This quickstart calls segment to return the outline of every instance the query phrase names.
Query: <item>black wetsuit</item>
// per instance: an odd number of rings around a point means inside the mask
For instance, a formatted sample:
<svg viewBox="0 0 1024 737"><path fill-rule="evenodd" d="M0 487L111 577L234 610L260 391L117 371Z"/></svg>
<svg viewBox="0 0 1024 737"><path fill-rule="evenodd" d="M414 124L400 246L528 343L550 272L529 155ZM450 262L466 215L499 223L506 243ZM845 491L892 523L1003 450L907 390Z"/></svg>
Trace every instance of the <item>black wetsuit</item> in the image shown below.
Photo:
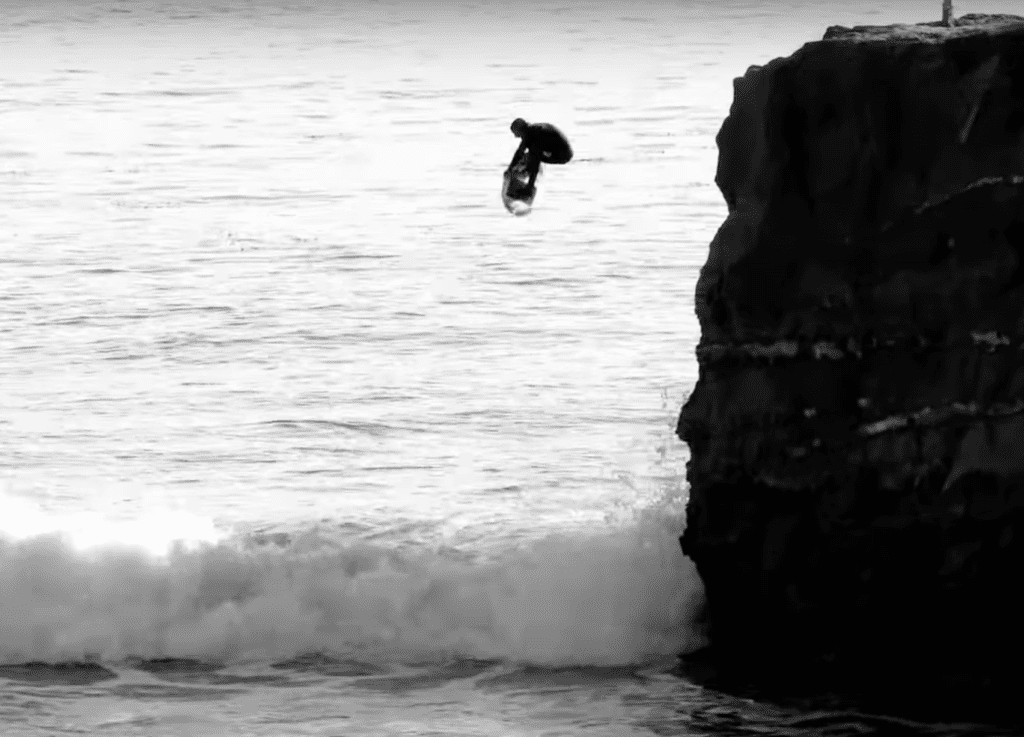
<svg viewBox="0 0 1024 737"><path fill-rule="evenodd" d="M526 150L527 170L530 176L528 187L532 187L537 176L541 162L553 164L566 164L572 159L573 153L567 138L555 127L546 123L528 124L521 135L521 142L512 159L510 167L514 166L520 159Z"/></svg>

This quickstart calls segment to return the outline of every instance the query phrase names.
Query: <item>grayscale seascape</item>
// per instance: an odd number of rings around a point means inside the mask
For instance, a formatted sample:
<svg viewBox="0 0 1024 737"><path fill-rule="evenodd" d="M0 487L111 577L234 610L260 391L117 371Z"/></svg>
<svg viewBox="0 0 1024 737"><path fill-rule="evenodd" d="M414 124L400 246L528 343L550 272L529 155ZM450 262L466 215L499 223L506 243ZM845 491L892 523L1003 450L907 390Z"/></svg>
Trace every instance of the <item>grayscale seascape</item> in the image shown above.
<svg viewBox="0 0 1024 737"><path fill-rule="evenodd" d="M0 12L0 735L547 736L868 734L898 728L905 734L993 734L982 726L929 724L731 696L677 674L676 654L700 646L701 583L677 542L684 523L686 446L674 435L679 409L697 378L693 285L727 207L715 185L716 134L731 105L733 77L821 37L828 26L935 20L939 0L574 2L45 2L21 1ZM500 203L502 173L517 143L508 125L516 116L556 124L573 142L572 163L543 168L531 214L512 218ZM957 13L1020 12L1018 0L964 0Z"/></svg>

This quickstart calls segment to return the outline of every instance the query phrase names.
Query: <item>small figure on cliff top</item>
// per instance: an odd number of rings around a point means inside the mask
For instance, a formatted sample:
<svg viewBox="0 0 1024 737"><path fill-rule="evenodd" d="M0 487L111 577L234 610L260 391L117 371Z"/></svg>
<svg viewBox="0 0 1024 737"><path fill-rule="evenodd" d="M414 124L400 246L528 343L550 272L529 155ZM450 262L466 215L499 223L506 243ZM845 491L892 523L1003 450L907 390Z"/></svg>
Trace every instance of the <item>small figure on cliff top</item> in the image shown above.
<svg viewBox="0 0 1024 737"><path fill-rule="evenodd" d="M952 6L952 0L943 0L942 11L942 22L948 26L955 26L955 21L953 17Z"/></svg>
<svg viewBox="0 0 1024 737"><path fill-rule="evenodd" d="M521 142L513 157L508 169L513 169L525 155L526 170L530 176L526 188L528 192L532 190L539 171L541 162L552 164L566 164L572 159L573 153L567 138L555 126L545 123L528 124L523 118L516 118L511 125L511 131L517 137L521 138Z"/></svg>

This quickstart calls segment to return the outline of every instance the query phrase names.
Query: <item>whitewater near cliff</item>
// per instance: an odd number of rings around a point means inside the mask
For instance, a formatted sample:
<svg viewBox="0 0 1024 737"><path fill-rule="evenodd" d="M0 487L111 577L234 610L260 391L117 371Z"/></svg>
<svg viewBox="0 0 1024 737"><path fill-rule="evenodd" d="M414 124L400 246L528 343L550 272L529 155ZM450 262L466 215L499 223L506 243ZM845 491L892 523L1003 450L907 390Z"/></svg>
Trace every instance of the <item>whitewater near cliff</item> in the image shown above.
<svg viewBox="0 0 1024 737"><path fill-rule="evenodd" d="M0 653L6 664L121 664L133 660L189 659L208 664L270 663L314 655L379 662L461 659L498 660L541 666L638 664L699 644L693 633L693 613L700 600L700 583L681 555L669 521L652 516L594 534L554 534L490 556L454 549L401 549L364 540L327 522L291 532L220 533L209 521L173 515L109 525L90 518L68 520L63 530L39 531L38 520L6 499L6 525L34 531L20 538L8 528L0 546L0 595L5 623L0 639Z"/></svg>

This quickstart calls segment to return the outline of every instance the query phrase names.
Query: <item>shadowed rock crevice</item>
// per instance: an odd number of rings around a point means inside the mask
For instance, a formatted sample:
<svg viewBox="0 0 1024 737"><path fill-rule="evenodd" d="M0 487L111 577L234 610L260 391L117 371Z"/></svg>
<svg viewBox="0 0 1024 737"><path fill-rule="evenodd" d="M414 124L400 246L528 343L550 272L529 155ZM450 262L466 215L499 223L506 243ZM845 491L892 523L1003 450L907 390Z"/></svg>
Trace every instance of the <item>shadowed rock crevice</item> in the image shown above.
<svg viewBox="0 0 1024 737"><path fill-rule="evenodd" d="M735 80L735 100L717 138L720 154L716 180L730 209L697 281L696 308L703 332L697 351L701 377L680 415L678 435L690 445L688 521L681 545L704 579L711 649L727 659L781 663L796 670L821 666L849 675L884 668L960 675L985 684L1024 654L1024 605L1018 603L1024 551L1024 17L972 15L943 24L829 29L824 39Z"/></svg>

